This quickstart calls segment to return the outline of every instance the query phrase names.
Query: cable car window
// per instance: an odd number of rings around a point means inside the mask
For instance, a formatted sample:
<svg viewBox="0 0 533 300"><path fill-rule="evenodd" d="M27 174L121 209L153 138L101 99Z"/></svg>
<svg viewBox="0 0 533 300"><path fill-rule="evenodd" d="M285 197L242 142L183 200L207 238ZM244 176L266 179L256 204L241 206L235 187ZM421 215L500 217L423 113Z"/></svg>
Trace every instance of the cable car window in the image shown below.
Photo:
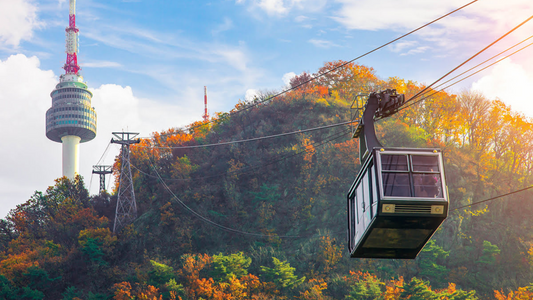
<svg viewBox="0 0 533 300"><path fill-rule="evenodd" d="M394 173L383 172L382 177L383 178L384 196L392 196L407 197L411 197L410 186L410 180L408 171L404 173L392 172Z"/></svg>
<svg viewBox="0 0 533 300"><path fill-rule="evenodd" d="M434 155L411 155L412 164L412 168L413 172L439 172L439 165L438 156Z"/></svg>
<svg viewBox="0 0 533 300"><path fill-rule="evenodd" d="M381 157L382 170L385 171L408 171L408 165L407 156L405 155L394 155L383 154Z"/></svg>
<svg viewBox="0 0 533 300"><path fill-rule="evenodd" d="M355 241L356 223L355 216L356 210L355 205L356 207L355 195L349 199L349 206L350 228L349 235L350 233L351 248L355 247Z"/></svg>
<svg viewBox="0 0 533 300"><path fill-rule="evenodd" d="M415 197L436 198L443 198L441 178L440 179L440 174L436 173L437 174L413 174Z"/></svg>

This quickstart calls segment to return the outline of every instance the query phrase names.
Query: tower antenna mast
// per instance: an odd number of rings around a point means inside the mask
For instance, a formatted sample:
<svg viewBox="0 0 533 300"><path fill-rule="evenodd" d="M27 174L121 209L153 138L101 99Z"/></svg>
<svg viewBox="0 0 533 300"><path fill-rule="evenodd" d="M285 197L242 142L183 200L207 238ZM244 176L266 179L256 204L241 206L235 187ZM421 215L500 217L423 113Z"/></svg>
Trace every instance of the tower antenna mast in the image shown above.
<svg viewBox="0 0 533 300"><path fill-rule="evenodd" d="M78 74L80 67L77 62L78 46L78 34L79 30L76 26L76 15L75 17L76 0L69 0L69 25L66 29L66 52L67 56L66 61L64 68L67 74Z"/></svg>

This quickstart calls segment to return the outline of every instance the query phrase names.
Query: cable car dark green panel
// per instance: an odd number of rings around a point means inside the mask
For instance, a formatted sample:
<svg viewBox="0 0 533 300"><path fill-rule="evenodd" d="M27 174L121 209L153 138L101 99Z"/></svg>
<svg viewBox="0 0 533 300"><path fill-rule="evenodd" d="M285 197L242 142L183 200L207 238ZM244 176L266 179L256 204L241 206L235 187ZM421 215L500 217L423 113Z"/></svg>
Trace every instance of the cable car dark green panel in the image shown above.
<svg viewBox="0 0 533 300"><path fill-rule="evenodd" d="M403 258L414 259L448 215L448 201L441 150L436 149L384 148L379 147L371 150L365 160L359 173L349 191L347 196L348 222L348 246L351 257L366 258Z"/></svg>

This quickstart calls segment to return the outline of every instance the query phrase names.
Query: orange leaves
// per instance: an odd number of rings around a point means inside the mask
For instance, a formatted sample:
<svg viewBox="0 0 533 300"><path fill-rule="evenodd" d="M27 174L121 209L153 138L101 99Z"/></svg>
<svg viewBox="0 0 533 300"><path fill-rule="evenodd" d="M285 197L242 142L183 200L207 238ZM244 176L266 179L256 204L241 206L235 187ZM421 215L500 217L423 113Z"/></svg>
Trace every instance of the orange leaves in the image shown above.
<svg viewBox="0 0 533 300"><path fill-rule="evenodd" d="M114 295L113 300L129 300L133 299L132 293L131 292L132 288L130 283L128 282L120 282L122 283L117 283L113 285L112 289Z"/></svg>
<svg viewBox="0 0 533 300"><path fill-rule="evenodd" d="M38 257L38 253L37 249L32 251L27 251L17 254L10 254L0 262L0 274L4 275L8 280L14 281L24 273L29 267L34 266L38 266L37 257Z"/></svg>
<svg viewBox="0 0 533 300"><path fill-rule="evenodd" d="M322 291L327 289L327 283L322 279L318 279L312 278L314 279L310 279L308 284L312 286L311 287L303 292L300 292L300 297L299 295L298 299L307 300L316 300L325 299L322 293Z"/></svg>
<svg viewBox="0 0 533 300"><path fill-rule="evenodd" d="M321 266L324 272L327 273L337 264L342 257L342 252L339 246L335 245L335 238L332 239L328 236L322 236L320 239L319 250L317 254L317 258L316 259Z"/></svg>
<svg viewBox="0 0 533 300"><path fill-rule="evenodd" d="M233 275L219 282L215 282L213 278L207 278L200 275L206 272L213 262L213 258L206 254L194 254L182 255L183 263L182 269L178 270L178 274L185 280L184 284L186 293L189 299L208 299L212 300L241 299L264 299L260 297L267 297L279 294L273 283L267 282L261 282L257 276L250 274L243 275L239 278Z"/></svg>
<svg viewBox="0 0 533 300"><path fill-rule="evenodd" d="M515 291L511 291L506 295L503 291L499 291L495 290L494 292L496 300L524 300L533 299L533 292L531 291L526 287L520 287Z"/></svg>
<svg viewBox="0 0 533 300"><path fill-rule="evenodd" d="M385 290L383 297L384 300L391 300L400 299L400 296L403 291L404 281L403 277L399 276L401 277L397 280L392 279L386 283Z"/></svg>
<svg viewBox="0 0 533 300"><path fill-rule="evenodd" d="M201 254L193 255L187 254L182 256L183 262L183 267L181 271L180 270L181 275L185 277L189 283L192 283L199 278L200 271L201 271L208 265L212 263L212 257L206 254Z"/></svg>
<svg viewBox="0 0 533 300"><path fill-rule="evenodd" d="M121 282L113 285L112 290L114 295L113 300L130 300L134 299L145 300L162 300L163 296L159 294L159 290L155 287L150 285L144 286L137 285L136 289L132 289L131 283L127 282ZM174 297L175 300L175 293L173 293Z"/></svg>

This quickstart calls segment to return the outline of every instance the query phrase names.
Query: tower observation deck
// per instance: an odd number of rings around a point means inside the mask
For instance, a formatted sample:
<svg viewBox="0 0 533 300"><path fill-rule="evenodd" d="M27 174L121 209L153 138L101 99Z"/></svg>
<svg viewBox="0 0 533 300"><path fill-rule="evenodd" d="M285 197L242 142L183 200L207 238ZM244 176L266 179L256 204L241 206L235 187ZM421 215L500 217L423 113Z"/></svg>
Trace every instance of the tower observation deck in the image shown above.
<svg viewBox="0 0 533 300"><path fill-rule="evenodd" d="M64 66L65 74L60 75L60 81L50 95L52 99L52 106L46 113L46 136L51 140L57 142L62 143L62 164L63 176L72 178L79 173L79 143L87 142L95 138L96 134L96 126L97 116L95 110L91 105L91 101L93 94L89 91L87 86L79 72L80 68L77 62L78 44L78 30L75 24L75 8L76 0L69 0L69 27L66 28L66 47L67 59Z"/></svg>

